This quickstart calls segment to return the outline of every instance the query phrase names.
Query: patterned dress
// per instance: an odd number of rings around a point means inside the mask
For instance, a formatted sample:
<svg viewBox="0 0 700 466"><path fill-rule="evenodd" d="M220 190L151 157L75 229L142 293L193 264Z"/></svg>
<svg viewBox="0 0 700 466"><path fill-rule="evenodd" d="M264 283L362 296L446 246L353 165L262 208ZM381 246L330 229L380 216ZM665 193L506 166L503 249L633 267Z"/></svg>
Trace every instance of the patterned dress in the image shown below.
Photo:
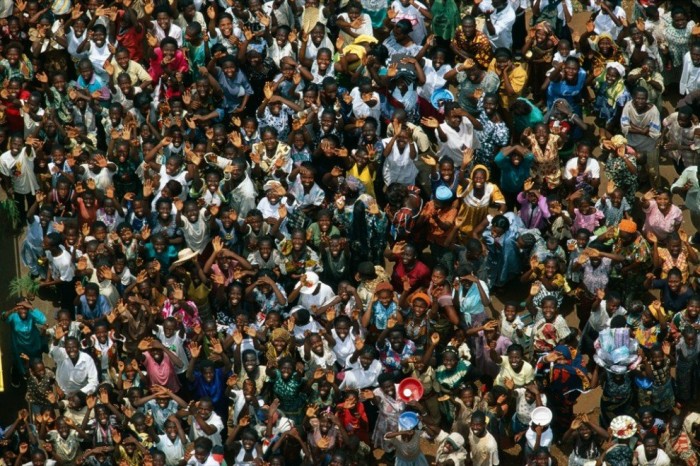
<svg viewBox="0 0 700 466"><path fill-rule="evenodd" d="M530 134L528 138L532 152L535 158L535 162L533 166L534 177L537 183L550 189L555 189L560 185L562 176L559 158L559 136L554 134L550 134L544 148L539 145L534 134Z"/></svg>

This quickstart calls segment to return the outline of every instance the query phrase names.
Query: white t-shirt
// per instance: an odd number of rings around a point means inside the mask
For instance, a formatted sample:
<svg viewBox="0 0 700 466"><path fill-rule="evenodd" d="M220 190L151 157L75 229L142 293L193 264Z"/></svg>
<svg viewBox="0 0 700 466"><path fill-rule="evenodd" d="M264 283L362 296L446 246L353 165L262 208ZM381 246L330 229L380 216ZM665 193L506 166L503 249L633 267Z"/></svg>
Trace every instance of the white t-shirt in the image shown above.
<svg viewBox="0 0 700 466"><path fill-rule="evenodd" d="M311 311L312 306L320 307L325 305L334 299L336 295L331 287L319 281L319 288L317 292L313 294L299 294L298 305ZM301 286L299 282L295 287L295 289Z"/></svg>
<svg viewBox="0 0 700 466"><path fill-rule="evenodd" d="M335 353L337 360L344 368L347 360L354 352L355 348L354 342L355 338L353 328L350 328L349 332L344 341L339 337L334 327L331 332L331 333L336 343L332 350Z"/></svg>
<svg viewBox="0 0 700 466"><path fill-rule="evenodd" d="M167 435L163 434L159 436L159 440L155 447L165 454L167 466L178 466L180 459L184 457L185 449L179 436L177 436L174 442L169 439Z"/></svg>
<svg viewBox="0 0 700 466"><path fill-rule="evenodd" d="M484 24L483 31L491 43L494 49L496 48L503 47L510 49L513 43L512 34L512 29L516 19L516 15L514 9L509 5L499 12L495 10L490 17L496 34L491 35L486 24Z"/></svg>
<svg viewBox="0 0 700 466"><path fill-rule="evenodd" d="M14 191L19 194L33 194L40 188L34 172L34 162L36 155L33 148L23 147L16 157L12 155L9 150L0 155L0 173L5 176L11 178Z"/></svg>
<svg viewBox="0 0 700 466"><path fill-rule="evenodd" d="M592 329L599 332L606 328L610 327L610 322L615 315L626 316L627 312L626 309L621 306L616 310L612 316L609 316L606 310L606 300L603 300L596 309L592 310L588 322Z"/></svg>
<svg viewBox="0 0 700 466"><path fill-rule="evenodd" d="M586 162L585 172L589 172L592 179L600 179L600 166L597 160L589 157ZM568 180L574 178L574 177L569 170L578 169L578 158L573 156L566 164L565 169L564 178ZM579 172L578 175L582 175Z"/></svg>
<svg viewBox="0 0 700 466"><path fill-rule="evenodd" d="M437 155L438 159L444 156L446 156L453 160L457 167L461 166L463 158L463 150L466 148L475 148L474 128L469 118L463 117L458 130L456 130L445 122L439 126L447 137L447 141L440 140L439 133L436 128L435 133L436 137L439 142L439 149Z"/></svg>
<svg viewBox="0 0 700 466"><path fill-rule="evenodd" d="M610 33L614 40L616 40L623 27L621 26L617 26L610 16L601 12L596 17L594 21L594 33L599 34L606 32ZM623 8L616 6L612 13L621 20L626 18L626 14Z"/></svg>
<svg viewBox="0 0 700 466"><path fill-rule="evenodd" d="M500 464L498 452L498 445L493 435L488 432L486 432L484 437L480 438L475 435L470 428L469 434L470 454L473 466L495 466Z"/></svg>
<svg viewBox="0 0 700 466"><path fill-rule="evenodd" d="M547 429L543 431L540 440L540 446L546 448L550 446L552 442L553 438L553 434L552 429L548 427ZM525 435L528 444L530 448L534 448L536 441L536 432L532 428L528 428Z"/></svg>
<svg viewBox="0 0 700 466"><path fill-rule="evenodd" d="M345 388L358 389L363 389L376 386L378 377L383 372L383 367L381 363L375 359L367 370L363 369L359 360L359 359L354 363L350 363L350 356L347 357L345 367L350 369L345 372L345 376L339 388L343 391Z"/></svg>
<svg viewBox="0 0 700 466"><path fill-rule="evenodd" d="M166 35L165 31L158 25L157 21L153 20L151 22L154 28L156 33L155 35L159 43L166 37L170 37L176 40L178 47L182 47L183 36L181 28L175 24L171 22L168 34Z"/></svg>
<svg viewBox="0 0 700 466"><path fill-rule="evenodd" d="M68 282L72 281L75 273L75 268L72 255L61 245L60 247L63 252L59 255L54 257L51 253L47 254L47 259L51 268L52 278L59 279L64 282Z"/></svg>
<svg viewBox="0 0 700 466"><path fill-rule="evenodd" d="M221 432L225 428L221 419L215 412L212 412L209 418L205 420L207 424L216 428L216 432L214 434L208 435L202 430L192 415L190 418L190 423L191 427L190 432L190 440L193 441L200 437L206 437L213 441L214 446L222 446Z"/></svg>
<svg viewBox="0 0 700 466"><path fill-rule="evenodd" d="M427 34L423 16L419 8L426 8L426 6L419 2L414 2L414 5L409 4L408 6L404 7L399 0L394 0L389 8L397 12L396 16L392 19L392 23L396 24L399 20L406 19L411 23L413 30L409 35L416 44L422 44Z"/></svg>
<svg viewBox="0 0 700 466"><path fill-rule="evenodd" d="M165 347L169 349L177 355L183 363L182 368L176 368L177 374L185 373L189 362L184 347L185 340L180 335L178 330L175 331L173 335L169 338L166 337L162 325L157 325L157 330L156 335L157 337Z"/></svg>
<svg viewBox="0 0 700 466"><path fill-rule="evenodd" d="M669 457L665 451L663 451L661 447L658 448L656 457L652 460L647 460L644 445L639 445L634 452L638 462L637 464L640 466L670 466L671 462Z"/></svg>

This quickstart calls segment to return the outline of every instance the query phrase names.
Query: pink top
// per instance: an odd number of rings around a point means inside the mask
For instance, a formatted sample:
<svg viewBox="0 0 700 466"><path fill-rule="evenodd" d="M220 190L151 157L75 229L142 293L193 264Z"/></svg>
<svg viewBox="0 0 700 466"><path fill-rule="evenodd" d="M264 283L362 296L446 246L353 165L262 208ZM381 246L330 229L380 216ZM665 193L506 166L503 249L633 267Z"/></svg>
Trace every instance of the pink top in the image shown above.
<svg viewBox="0 0 700 466"><path fill-rule="evenodd" d="M167 355L164 355L163 359L160 364L155 361L148 351L143 353L145 358L144 363L147 372L150 385L162 385L177 393L181 387L174 367L170 359Z"/></svg>
<svg viewBox="0 0 700 466"><path fill-rule="evenodd" d="M653 232L660 241L665 240L669 234L675 231L682 222L683 218L682 212L677 206L672 204L668 213L665 215L660 211L655 200L649 200L649 207L643 210L646 215L645 222L643 228L643 233Z"/></svg>
<svg viewBox="0 0 700 466"><path fill-rule="evenodd" d="M574 210L574 218L572 231L575 233L584 228L591 232L592 232L599 226L601 221L605 217L603 212L597 209L596 208L594 214L582 214L577 207Z"/></svg>
<svg viewBox="0 0 700 466"><path fill-rule="evenodd" d="M162 62L163 58L162 50L158 47L153 50L154 56L150 59L149 74L155 83L158 81L164 72L164 67L173 72L179 72L186 73L189 69L189 65L184 54L180 49L176 51L173 61L164 66Z"/></svg>

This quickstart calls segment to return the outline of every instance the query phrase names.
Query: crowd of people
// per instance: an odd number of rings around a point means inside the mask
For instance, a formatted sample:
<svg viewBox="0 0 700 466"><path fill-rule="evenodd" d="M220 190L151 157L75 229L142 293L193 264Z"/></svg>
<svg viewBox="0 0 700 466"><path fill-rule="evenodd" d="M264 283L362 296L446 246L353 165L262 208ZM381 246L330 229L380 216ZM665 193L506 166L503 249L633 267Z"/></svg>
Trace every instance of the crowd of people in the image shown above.
<svg viewBox="0 0 700 466"><path fill-rule="evenodd" d="M507 0L456 1L452 0L214 0L81 0L4 0L0 4L0 180L7 197L0 210L19 220L20 254L28 274L15 305L1 314L11 337L11 386L22 391L25 406L7 406L16 420L0 430L0 465L169 466L355 465L440 466L495 466L508 460L519 465L700 465L700 417L697 408L700 308L697 288L700 203L697 169L700 146L700 12L697 0ZM594 388L602 394L593 407L576 405ZM50 312L39 310L40 298L54 303ZM676 174L662 177L660 163Z"/></svg>

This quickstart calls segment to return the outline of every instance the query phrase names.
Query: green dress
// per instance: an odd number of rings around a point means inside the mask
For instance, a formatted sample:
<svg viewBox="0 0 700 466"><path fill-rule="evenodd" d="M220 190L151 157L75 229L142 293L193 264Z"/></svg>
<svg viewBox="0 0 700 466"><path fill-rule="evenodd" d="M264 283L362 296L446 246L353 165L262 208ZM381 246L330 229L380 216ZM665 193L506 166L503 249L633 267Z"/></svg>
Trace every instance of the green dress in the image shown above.
<svg viewBox="0 0 700 466"><path fill-rule="evenodd" d="M432 19L432 30L435 35L445 40L450 40L452 39L459 24L460 19L459 10L454 0L436 0L431 7Z"/></svg>

